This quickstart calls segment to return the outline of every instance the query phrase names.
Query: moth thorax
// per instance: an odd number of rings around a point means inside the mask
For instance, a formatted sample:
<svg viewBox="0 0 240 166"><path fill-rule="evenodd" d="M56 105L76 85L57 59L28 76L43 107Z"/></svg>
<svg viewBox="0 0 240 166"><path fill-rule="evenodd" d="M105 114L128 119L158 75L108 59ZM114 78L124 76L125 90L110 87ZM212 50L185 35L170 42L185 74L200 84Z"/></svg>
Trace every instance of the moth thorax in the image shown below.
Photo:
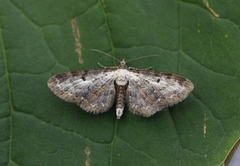
<svg viewBox="0 0 240 166"><path fill-rule="evenodd" d="M129 77L128 79L129 75L129 71L126 69L119 69L117 70L116 71L116 76L117 74L116 83L118 85L126 85L128 81Z"/></svg>
<svg viewBox="0 0 240 166"><path fill-rule="evenodd" d="M117 119L120 119L121 115L122 116L125 104L125 100L126 92L127 85L121 86L123 85L116 85L116 93L117 91L116 96L116 113Z"/></svg>

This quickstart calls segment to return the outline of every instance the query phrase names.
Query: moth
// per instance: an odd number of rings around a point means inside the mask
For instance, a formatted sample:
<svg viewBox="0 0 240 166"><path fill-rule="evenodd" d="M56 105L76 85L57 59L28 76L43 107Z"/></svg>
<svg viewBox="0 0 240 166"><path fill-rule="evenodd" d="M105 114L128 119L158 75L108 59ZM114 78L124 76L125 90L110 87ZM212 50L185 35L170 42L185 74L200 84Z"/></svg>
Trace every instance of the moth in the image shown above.
<svg viewBox="0 0 240 166"><path fill-rule="evenodd" d="M178 75L143 69L137 69L128 67L124 59L121 61L117 59L120 65L116 68L106 68L91 70L74 71L61 73L53 76L48 80L48 86L53 92L56 95L62 99L69 102L75 103L84 110L96 114L102 113L108 111L116 99L116 113L117 119L121 118L126 102L130 111L135 114L145 117L149 117L164 108L176 104L186 98L193 89L194 87L193 83L188 79Z"/></svg>

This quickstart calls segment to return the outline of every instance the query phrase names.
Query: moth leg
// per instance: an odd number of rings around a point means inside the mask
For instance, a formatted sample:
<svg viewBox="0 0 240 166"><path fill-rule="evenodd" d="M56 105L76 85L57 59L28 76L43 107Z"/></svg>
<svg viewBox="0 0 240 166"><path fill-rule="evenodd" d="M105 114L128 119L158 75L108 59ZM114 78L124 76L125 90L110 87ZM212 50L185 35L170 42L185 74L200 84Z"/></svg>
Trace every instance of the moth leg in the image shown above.
<svg viewBox="0 0 240 166"><path fill-rule="evenodd" d="M153 67L150 66L150 67L144 69L140 69L132 67L129 67L129 70L149 70Z"/></svg>
<svg viewBox="0 0 240 166"><path fill-rule="evenodd" d="M98 63L99 66L105 69L117 69L119 67L115 66L110 67L104 66L102 64Z"/></svg>

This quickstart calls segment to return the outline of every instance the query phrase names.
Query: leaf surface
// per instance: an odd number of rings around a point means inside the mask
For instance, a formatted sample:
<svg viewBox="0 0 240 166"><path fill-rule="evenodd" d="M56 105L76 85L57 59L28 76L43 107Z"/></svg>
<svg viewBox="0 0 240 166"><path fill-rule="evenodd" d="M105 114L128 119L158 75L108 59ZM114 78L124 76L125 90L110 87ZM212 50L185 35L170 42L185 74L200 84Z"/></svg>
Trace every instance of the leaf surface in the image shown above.
<svg viewBox="0 0 240 166"><path fill-rule="evenodd" d="M240 129L239 104L240 92L239 80L240 44L239 27L240 4L238 0L228 1L210 0L208 8L203 1L190 0L180 1L171 0L153 1L118 1L104 0L100 1L92 0L85 1L75 0L66 1L62 0L41 1L19 0L1 0L0 11L1 39L0 56L0 145L0 165L22 165L26 166L39 165L85 165L89 162L92 166L113 165L140 165L218 165L222 163L234 144L239 139ZM104 55L91 51L91 49L97 49L108 53L120 59L129 59L147 55L156 54L160 56L147 58L129 62L129 66L143 69L151 66L153 70L177 74L188 78L194 83L195 88L188 98L177 105L164 109L148 119L131 114L126 107L121 120L116 120L114 105L107 113L96 115L85 112L75 105L64 101L55 96L47 87L47 80L53 75L65 71L84 70L98 68L98 62L105 66L117 66L118 62ZM80 39L82 50L83 63L79 64L71 22L75 17L80 31ZM220 15L215 17L210 8Z"/></svg>

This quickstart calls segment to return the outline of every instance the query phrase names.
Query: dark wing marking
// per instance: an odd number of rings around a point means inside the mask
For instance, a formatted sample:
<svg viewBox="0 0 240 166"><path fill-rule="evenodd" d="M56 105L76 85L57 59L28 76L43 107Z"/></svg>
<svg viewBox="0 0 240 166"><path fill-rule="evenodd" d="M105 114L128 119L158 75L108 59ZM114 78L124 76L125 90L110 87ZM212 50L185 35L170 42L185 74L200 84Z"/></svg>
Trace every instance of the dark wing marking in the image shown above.
<svg viewBox="0 0 240 166"><path fill-rule="evenodd" d="M126 94L129 107L130 111L131 111L135 114L142 115L140 116L148 117L163 109L165 107L170 106L179 102L186 98L191 91L193 90L194 86L191 81L186 78L176 75L171 74L152 71L140 70L130 70L130 77L128 86Z"/></svg>
<svg viewBox="0 0 240 166"><path fill-rule="evenodd" d="M48 86L57 96L66 101L75 103L88 112L91 112L96 114L107 111L113 104L115 96L115 90L114 81L116 77L113 70L107 69L101 70L93 70L85 71L67 72L58 74L50 78L48 82Z"/></svg>

